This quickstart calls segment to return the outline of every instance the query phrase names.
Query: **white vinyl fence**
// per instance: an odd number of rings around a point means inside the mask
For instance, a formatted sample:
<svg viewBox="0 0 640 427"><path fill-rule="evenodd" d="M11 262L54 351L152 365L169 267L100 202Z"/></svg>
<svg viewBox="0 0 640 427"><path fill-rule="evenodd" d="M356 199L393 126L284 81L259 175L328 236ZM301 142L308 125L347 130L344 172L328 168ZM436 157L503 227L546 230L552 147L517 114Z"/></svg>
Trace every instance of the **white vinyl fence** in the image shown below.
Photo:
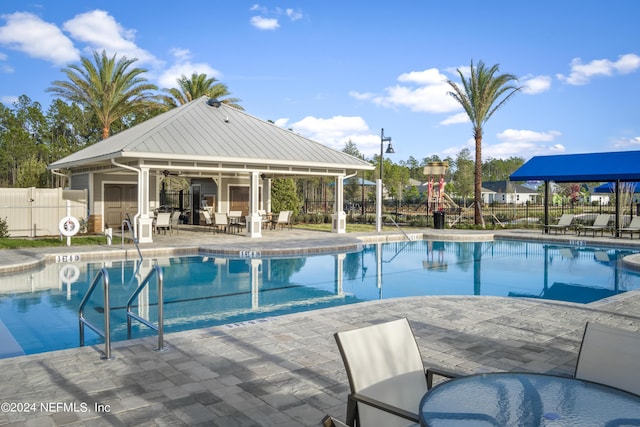
<svg viewBox="0 0 640 427"><path fill-rule="evenodd" d="M61 219L67 216L67 199L71 202L70 215L76 218L81 224L86 223L88 215L88 190L65 190L61 188L54 189L32 188L8 188L0 189L0 218L5 219L7 223L10 237L17 237L60 236L58 225Z"/></svg>

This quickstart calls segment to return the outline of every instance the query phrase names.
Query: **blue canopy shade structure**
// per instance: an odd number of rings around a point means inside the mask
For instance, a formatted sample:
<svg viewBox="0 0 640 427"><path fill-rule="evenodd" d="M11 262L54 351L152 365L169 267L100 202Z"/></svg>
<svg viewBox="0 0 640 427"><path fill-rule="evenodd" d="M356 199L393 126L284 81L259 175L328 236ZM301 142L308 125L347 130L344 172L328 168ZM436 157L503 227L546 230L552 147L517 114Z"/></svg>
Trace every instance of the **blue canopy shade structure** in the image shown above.
<svg viewBox="0 0 640 427"><path fill-rule="evenodd" d="M534 156L510 176L510 181L518 181L539 180L561 182L587 182L610 181L640 181L640 151L614 152L542 156Z"/></svg>
<svg viewBox="0 0 640 427"><path fill-rule="evenodd" d="M594 182L611 181L613 191L616 195L615 231L620 229L620 199L618 195L622 185L616 186L615 183L632 182L640 181L640 151L622 151L614 152L543 156L534 156L510 176L510 181L520 181L541 180L548 184L549 181L562 182ZM549 225L549 210L548 205L550 197L549 190L549 185L545 185L544 204L545 208L544 217L545 233L549 232L546 226Z"/></svg>
<svg viewBox="0 0 640 427"><path fill-rule="evenodd" d="M594 188L594 193L611 193L615 192L615 182L608 182L598 186ZM625 182L620 185L627 186L634 193L640 193L640 182L634 182Z"/></svg>

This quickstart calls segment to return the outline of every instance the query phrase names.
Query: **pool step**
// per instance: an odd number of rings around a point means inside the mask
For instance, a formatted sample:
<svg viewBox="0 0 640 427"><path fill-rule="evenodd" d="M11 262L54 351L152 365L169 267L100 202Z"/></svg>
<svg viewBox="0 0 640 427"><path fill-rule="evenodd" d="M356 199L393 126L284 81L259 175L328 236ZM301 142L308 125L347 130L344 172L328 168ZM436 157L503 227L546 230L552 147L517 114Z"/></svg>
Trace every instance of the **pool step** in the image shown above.
<svg viewBox="0 0 640 427"><path fill-rule="evenodd" d="M21 346L20 346L11 333L0 319L0 359L24 355L25 353Z"/></svg>

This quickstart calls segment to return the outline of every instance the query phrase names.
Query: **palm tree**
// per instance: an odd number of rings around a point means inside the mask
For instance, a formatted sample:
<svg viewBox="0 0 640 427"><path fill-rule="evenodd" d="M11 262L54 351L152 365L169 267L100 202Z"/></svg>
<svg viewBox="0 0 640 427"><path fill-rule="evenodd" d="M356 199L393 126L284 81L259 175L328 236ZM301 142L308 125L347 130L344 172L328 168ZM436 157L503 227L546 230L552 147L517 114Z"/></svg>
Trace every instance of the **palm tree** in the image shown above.
<svg viewBox="0 0 640 427"><path fill-rule="evenodd" d="M228 88L225 84L219 82L213 77L209 78L205 73L201 74L194 72L189 79L184 75L177 79L178 87L164 90L171 96L165 98L165 102L168 106L173 107L185 104L204 95L218 99L222 102L230 106L241 110L245 110L237 103L241 101L237 98L224 98L230 95Z"/></svg>
<svg viewBox="0 0 640 427"><path fill-rule="evenodd" d="M80 64L73 64L61 70L66 74L68 81L54 81L47 90L72 102L76 102L85 108L93 110L102 126L102 139L109 138L112 124L119 119L157 105L157 95L150 93L158 88L141 75L148 70L141 68L129 68L138 59L130 59L122 57L116 61L116 54L109 58L105 51L93 53L93 62L88 58L82 56Z"/></svg>
<svg viewBox="0 0 640 427"><path fill-rule="evenodd" d="M449 94L460 103L472 123L475 142L475 167L474 171L475 181L474 189L475 221L476 225L484 224L480 207L482 182L482 148L483 126L498 108L502 107L512 96L522 88L511 84L518 79L512 74L495 74L499 72L499 65L495 65L487 69L481 60L475 69L471 60L470 76L466 80L460 69L456 69L462 82L462 87L449 80L448 84L454 89Z"/></svg>

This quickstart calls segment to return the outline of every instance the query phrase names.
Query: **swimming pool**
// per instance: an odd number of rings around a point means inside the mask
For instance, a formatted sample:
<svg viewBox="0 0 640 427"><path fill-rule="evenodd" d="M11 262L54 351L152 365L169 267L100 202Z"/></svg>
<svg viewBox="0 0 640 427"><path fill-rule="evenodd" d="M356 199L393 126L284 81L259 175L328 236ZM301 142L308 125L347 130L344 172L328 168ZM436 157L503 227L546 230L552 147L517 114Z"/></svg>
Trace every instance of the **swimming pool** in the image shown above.
<svg viewBox="0 0 640 427"><path fill-rule="evenodd" d="M164 299L165 333L224 324L229 325L291 313L384 298L426 295L481 295L543 298L586 303L640 287L640 277L637 272L624 269L618 259L635 252L630 250L500 240L491 242L459 242L417 241L366 245L358 252L288 257L261 257L256 253L246 253L244 257L205 255L170 258L149 258L142 261L114 261L90 263L51 263L41 270L0 277L0 357L3 357L3 340L14 338L23 353L30 354L79 346L78 308L90 282L102 267L109 271L112 342L127 339L126 316L127 299L155 264L161 266L164 278ZM135 312L153 322L157 319L156 288L153 283L142 294ZM86 318L97 325L103 325L103 308L102 293L96 289L85 311ZM132 338L156 334L152 330L134 322ZM86 328L85 345L102 344L102 338ZM5 350L4 357L16 354Z"/></svg>

